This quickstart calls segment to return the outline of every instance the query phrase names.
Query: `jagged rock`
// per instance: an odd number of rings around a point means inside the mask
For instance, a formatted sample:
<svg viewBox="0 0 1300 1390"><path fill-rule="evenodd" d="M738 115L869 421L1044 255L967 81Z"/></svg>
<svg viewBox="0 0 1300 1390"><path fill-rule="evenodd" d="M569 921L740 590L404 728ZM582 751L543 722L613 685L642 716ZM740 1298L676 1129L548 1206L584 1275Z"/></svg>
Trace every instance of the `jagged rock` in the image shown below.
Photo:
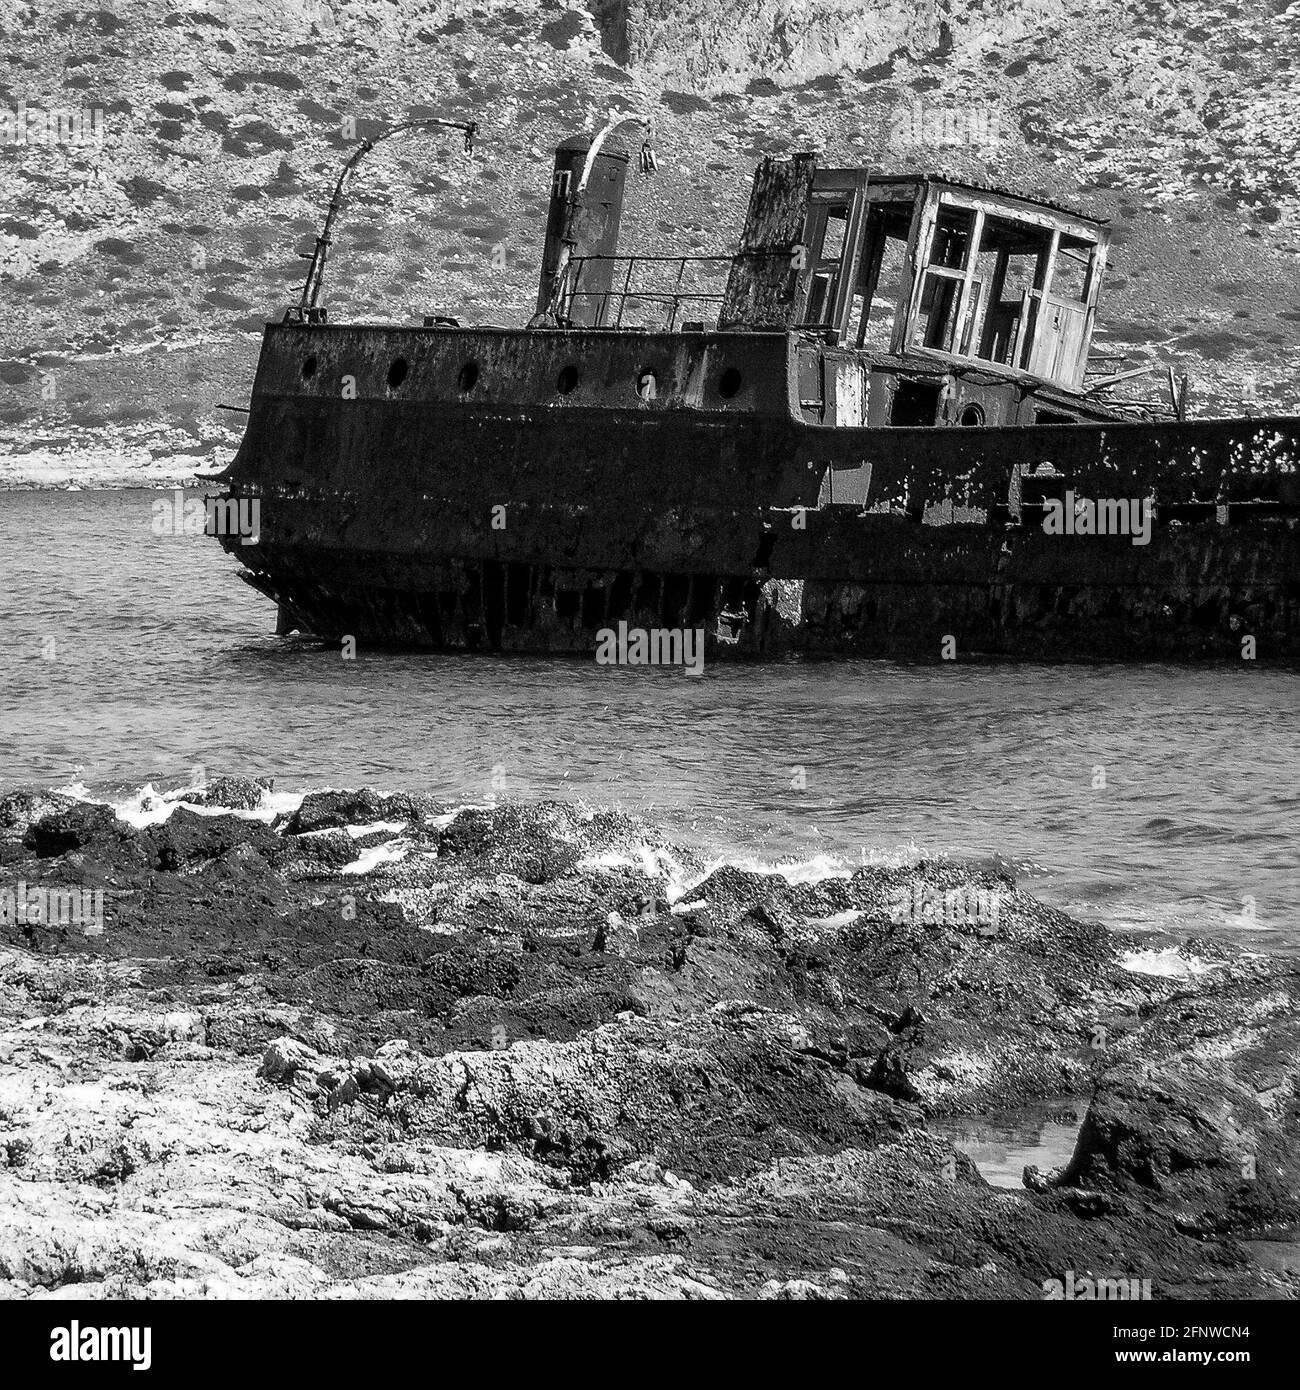
<svg viewBox="0 0 1300 1390"><path fill-rule="evenodd" d="M277 854L277 865L286 876L293 878L326 877L332 876L345 866L356 861L361 852L361 844L343 829L332 829L296 835L286 835Z"/></svg>
<svg viewBox="0 0 1300 1390"><path fill-rule="evenodd" d="M307 1045L292 1037L282 1036L272 1041L265 1050L259 1075L272 1082L286 1082L292 1079L297 1072L319 1066L320 1058Z"/></svg>
<svg viewBox="0 0 1300 1390"><path fill-rule="evenodd" d="M48 858L91 847L113 847L134 837L134 832L130 826L117 818L110 806L78 802L46 815L31 824L23 836L23 845L39 857Z"/></svg>
<svg viewBox="0 0 1300 1390"><path fill-rule="evenodd" d="M831 1142L865 1142L888 1129L891 1103L882 1096L841 1086L834 1072L799 1062L769 1016L741 1029L719 1019L668 1027L627 1014L569 1044L526 1043L501 1051L414 1059L387 1077L411 1129L446 1141L490 1147L508 1144L585 1177L608 1175L623 1163L645 1154L691 1177L716 1178L723 1164L731 1171L770 1160L773 1155Z"/></svg>
<svg viewBox="0 0 1300 1390"><path fill-rule="evenodd" d="M272 855L280 851L280 840L269 828L256 821L240 817L205 815L182 806L177 808L166 821L145 832L154 852L156 868L165 872L182 872L229 854L234 848L247 846L259 854Z"/></svg>
<svg viewBox="0 0 1300 1390"><path fill-rule="evenodd" d="M72 809L82 804L76 798L55 792L39 792L22 791L6 794L0 801L0 837L22 839L33 825L43 819Z"/></svg>
<svg viewBox="0 0 1300 1390"><path fill-rule="evenodd" d="M640 942L641 923L635 918L628 920L616 911L610 913L597 929L591 948L596 952L626 957L634 954Z"/></svg>
<svg viewBox="0 0 1300 1390"><path fill-rule="evenodd" d="M1139 1029L1116 1045L1117 1063L1102 1074L1084 1119L1074 1155L1054 1182L1062 1186L1137 1195L1174 1209L1181 1229L1201 1234L1289 1227L1300 1218L1300 969L1271 970L1258 980L1246 967L1206 987L1195 999L1182 996L1152 1011ZM1206 1049L1207 1036L1223 1040L1217 1048Z"/></svg>
<svg viewBox="0 0 1300 1390"><path fill-rule="evenodd" d="M405 794L385 795L366 787L357 790L316 792L306 795L297 810L286 819L283 828L286 835L301 835L309 832L382 822L420 821L437 813L437 804L432 797Z"/></svg>
<svg viewBox="0 0 1300 1390"><path fill-rule="evenodd" d="M179 1041L188 1040L198 1035L202 1030L202 1019L197 1013L180 1011L175 1011L165 1015L162 1020L162 1030L166 1038Z"/></svg>
<svg viewBox="0 0 1300 1390"><path fill-rule="evenodd" d="M259 899L269 904L283 903L288 897L282 876L276 869L283 869L286 857L281 846L274 841L260 836L238 843L216 857L198 864L198 874L210 883L226 886L242 895L258 894Z"/></svg>
<svg viewBox="0 0 1300 1390"><path fill-rule="evenodd" d="M362 1063L357 1066L353 1074L359 1090L379 1096L383 1100L397 1093L398 1086L388 1068L380 1060L373 1060L368 1063Z"/></svg>
<svg viewBox="0 0 1300 1390"><path fill-rule="evenodd" d="M212 779L198 792L187 794L185 799L192 804L234 810L255 810L261 805L264 793L274 791L274 778L255 779L236 776L220 776Z"/></svg>
<svg viewBox="0 0 1300 1390"><path fill-rule="evenodd" d="M749 910L765 902L793 901L794 887L779 875L758 873L741 869L731 865L723 865L691 889L690 901L701 903L717 917L736 923Z"/></svg>
<svg viewBox="0 0 1300 1390"><path fill-rule="evenodd" d="M242 1056L263 1054L269 1043L284 1034L286 1027L297 1027L302 1018L294 1011L266 1007L262 1005L241 1003L210 1009L203 1020L203 1041L207 1046Z"/></svg>
<svg viewBox="0 0 1300 1390"><path fill-rule="evenodd" d="M581 855L580 838L582 828L572 809L557 802L506 806L486 810L474 808L461 811L439 836L439 854L449 859L468 862L479 872L489 866L537 886L552 883L572 869Z"/></svg>
<svg viewBox="0 0 1300 1390"><path fill-rule="evenodd" d="M327 1107L329 1111L333 1111L343 1106L349 1105L358 1099L361 1093L361 1088L355 1076L349 1075L336 1086L330 1089L327 1099Z"/></svg>

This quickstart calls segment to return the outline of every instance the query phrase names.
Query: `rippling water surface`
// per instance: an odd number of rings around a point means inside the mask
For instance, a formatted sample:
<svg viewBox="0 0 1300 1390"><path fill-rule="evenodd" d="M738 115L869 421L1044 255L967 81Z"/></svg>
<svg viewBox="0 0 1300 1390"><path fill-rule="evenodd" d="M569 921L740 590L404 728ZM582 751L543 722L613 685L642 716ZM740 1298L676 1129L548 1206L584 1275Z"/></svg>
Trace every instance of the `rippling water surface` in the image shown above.
<svg viewBox="0 0 1300 1390"><path fill-rule="evenodd" d="M822 855L844 864L927 852L959 857L999 855L1022 868L1041 897L1123 929L1219 935L1267 949L1300 949L1300 674L1249 665L1203 669L1167 667L908 666L876 661L709 667L699 679L674 670L600 668L588 660L360 653L357 660L273 636L274 608L237 579L235 562L205 537L156 537L150 528L156 492L0 493L0 787L79 784L116 800L151 782L159 789L186 784L193 766L276 776L278 790L361 784L427 790L453 802L564 796L648 813L732 859L787 863Z"/></svg>

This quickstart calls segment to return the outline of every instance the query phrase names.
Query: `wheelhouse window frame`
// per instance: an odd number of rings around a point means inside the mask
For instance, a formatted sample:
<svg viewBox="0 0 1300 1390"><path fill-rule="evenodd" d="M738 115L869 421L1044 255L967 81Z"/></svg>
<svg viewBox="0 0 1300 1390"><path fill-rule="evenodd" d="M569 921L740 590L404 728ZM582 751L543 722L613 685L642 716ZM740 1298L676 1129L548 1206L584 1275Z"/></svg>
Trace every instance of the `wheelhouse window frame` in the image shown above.
<svg viewBox="0 0 1300 1390"><path fill-rule="evenodd" d="M806 260L791 318L792 326L801 331L824 331L842 342L847 332L860 270L867 206L868 172L864 170L826 168L815 171L804 225L802 245ZM842 219L842 236L837 227L838 255L827 255L827 232Z"/></svg>
<svg viewBox="0 0 1300 1390"><path fill-rule="evenodd" d="M1108 230L1089 220L1032 206L1012 197L981 193L938 181L926 180L917 195L907 252L910 282L896 315L891 350L894 354L919 353L1037 377L1076 391L1082 383L1109 242ZM1017 230L1039 246L1031 285L1022 290L1018 304L1002 297L1009 251L985 246L986 229ZM1084 263L1080 296L1053 294L1053 273L1062 255ZM953 264L952 236L965 218L963 254ZM981 256L996 254L996 265L990 274L977 274Z"/></svg>

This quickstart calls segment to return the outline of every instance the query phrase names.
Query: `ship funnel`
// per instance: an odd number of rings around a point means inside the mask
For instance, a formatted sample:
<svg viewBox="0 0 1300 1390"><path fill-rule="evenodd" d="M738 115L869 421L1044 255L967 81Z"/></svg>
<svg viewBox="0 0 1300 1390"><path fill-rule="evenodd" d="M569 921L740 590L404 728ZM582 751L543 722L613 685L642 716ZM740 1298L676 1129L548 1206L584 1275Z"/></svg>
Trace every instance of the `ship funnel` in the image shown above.
<svg viewBox="0 0 1300 1390"><path fill-rule="evenodd" d="M605 320L615 273L614 261L588 258L616 256L629 156L622 146L590 136L576 136L562 142L556 149L536 315L581 326L600 326Z"/></svg>

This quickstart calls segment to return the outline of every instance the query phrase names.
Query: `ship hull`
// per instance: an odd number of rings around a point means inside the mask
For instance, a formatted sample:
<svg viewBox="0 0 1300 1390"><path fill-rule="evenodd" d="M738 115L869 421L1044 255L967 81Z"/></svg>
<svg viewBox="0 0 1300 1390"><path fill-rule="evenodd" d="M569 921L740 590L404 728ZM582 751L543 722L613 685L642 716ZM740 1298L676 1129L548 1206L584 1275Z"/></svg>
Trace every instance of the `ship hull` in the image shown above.
<svg viewBox="0 0 1300 1390"><path fill-rule="evenodd" d="M975 571L970 582L909 581L904 565L879 582L743 578L699 572L601 571L476 560L412 561L359 553L342 566L336 556L306 551L279 554L267 567L244 577L280 607L280 629L338 642L352 636L360 646L396 646L451 650L591 654L620 622L635 630L701 630L709 657L803 654L953 658L996 656L1057 660L1104 659L1297 658L1300 650L1294 639L1297 601L1268 580L1269 572L1300 563L1293 544L1280 552L1271 533L1235 535L1226 547L1191 533L1158 558L1165 582L1118 585L1108 576L1110 556L1096 555L1094 582L1055 582L1024 544L1005 554L996 547L939 543L925 551L935 563ZM909 546L909 561L922 558Z"/></svg>
<svg viewBox="0 0 1300 1390"><path fill-rule="evenodd" d="M710 657L808 654L1125 660L1300 657L1299 420L1291 418L1159 424L1112 422L982 429L835 427L810 418L799 344L792 335L434 330L276 325L267 329L245 440L226 477L226 496L260 504L258 539L223 536L253 585L280 605L281 627L329 640L451 649L593 653L610 628L699 629ZM1133 525L1121 534L1089 534L1078 509L1107 502ZM650 373L656 388L648 398L637 391ZM570 367L578 385L559 393Z"/></svg>

